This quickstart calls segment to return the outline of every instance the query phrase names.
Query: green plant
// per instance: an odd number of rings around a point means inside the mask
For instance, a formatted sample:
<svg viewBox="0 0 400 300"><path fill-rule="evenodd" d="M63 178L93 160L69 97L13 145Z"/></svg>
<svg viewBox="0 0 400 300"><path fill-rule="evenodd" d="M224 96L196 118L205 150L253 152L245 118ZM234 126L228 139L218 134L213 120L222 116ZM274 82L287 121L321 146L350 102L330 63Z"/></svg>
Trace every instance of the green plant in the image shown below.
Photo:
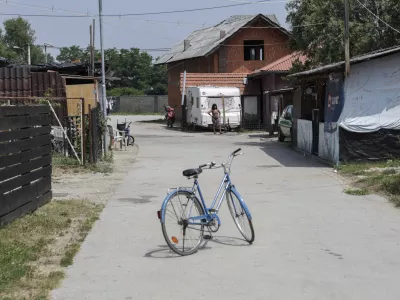
<svg viewBox="0 0 400 300"><path fill-rule="evenodd" d="M368 190L364 188L358 189L353 189L349 188L344 191L344 192L349 195L354 195L358 196L367 195L369 194Z"/></svg>

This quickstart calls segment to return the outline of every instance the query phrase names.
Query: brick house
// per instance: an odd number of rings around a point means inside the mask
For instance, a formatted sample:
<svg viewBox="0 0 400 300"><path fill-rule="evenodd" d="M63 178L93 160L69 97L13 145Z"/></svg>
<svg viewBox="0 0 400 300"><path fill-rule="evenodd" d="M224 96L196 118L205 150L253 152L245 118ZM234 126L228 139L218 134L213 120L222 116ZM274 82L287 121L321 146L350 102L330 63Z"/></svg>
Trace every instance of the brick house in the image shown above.
<svg viewBox="0 0 400 300"><path fill-rule="evenodd" d="M203 85L208 82L204 79L206 73L210 74L208 85L223 86L224 82L222 73L229 77L227 73L235 73L248 74L286 55L291 53L287 43L290 36L289 32L280 25L275 15L245 15L233 16L212 27L201 29L193 32L183 41L157 60L155 64L166 64L168 68L168 100L170 105L181 105L181 75L185 70L188 74L188 78L196 77L193 73L204 73L201 81ZM243 85L243 77L234 76L239 85ZM209 73L219 73L220 75L213 75ZM236 86L242 89L246 92L241 86ZM180 114L178 109L178 119ZM187 86L191 85L189 81Z"/></svg>

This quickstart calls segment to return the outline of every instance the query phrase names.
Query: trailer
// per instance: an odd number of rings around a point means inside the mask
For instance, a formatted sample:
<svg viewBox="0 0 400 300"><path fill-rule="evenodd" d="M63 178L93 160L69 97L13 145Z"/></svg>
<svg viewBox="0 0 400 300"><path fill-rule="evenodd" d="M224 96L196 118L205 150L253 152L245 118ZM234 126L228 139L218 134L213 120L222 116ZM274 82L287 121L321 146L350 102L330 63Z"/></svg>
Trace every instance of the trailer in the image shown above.
<svg viewBox="0 0 400 300"><path fill-rule="evenodd" d="M220 87L204 86L190 87L187 88L187 119L188 123L195 126L208 127L212 127L212 118L209 114L213 104L216 104L221 113L221 117L220 122L222 127L228 129L240 127L241 115L241 97L239 88L231 87Z"/></svg>

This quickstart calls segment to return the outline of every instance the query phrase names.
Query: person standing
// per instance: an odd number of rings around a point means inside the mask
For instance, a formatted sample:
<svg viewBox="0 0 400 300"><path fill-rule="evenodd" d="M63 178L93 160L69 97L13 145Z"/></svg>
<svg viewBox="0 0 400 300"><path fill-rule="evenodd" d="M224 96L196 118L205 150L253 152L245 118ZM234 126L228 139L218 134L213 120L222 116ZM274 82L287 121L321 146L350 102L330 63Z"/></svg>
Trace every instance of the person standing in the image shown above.
<svg viewBox="0 0 400 300"><path fill-rule="evenodd" d="M216 104L213 104L211 109L208 114L212 117L213 126L214 134L216 134L216 128L218 125L219 129L221 135L222 134L220 120L220 116L221 114Z"/></svg>

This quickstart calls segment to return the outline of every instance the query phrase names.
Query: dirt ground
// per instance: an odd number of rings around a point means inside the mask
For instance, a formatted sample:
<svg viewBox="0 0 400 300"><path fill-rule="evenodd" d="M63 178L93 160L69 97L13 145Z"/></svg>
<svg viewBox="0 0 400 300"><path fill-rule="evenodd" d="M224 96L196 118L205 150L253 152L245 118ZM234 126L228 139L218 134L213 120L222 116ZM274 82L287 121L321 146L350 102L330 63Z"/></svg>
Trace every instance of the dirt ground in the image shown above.
<svg viewBox="0 0 400 300"><path fill-rule="evenodd" d="M113 167L113 171L109 173L103 173L83 172L75 173L57 169L53 170L53 179L52 183L53 195L53 199L60 200L77 199L88 200L99 203L106 203L114 190L122 181L125 175L129 170L136 158L139 150L138 145L127 147L127 150L117 148L117 150L113 149L113 156L114 162Z"/></svg>

